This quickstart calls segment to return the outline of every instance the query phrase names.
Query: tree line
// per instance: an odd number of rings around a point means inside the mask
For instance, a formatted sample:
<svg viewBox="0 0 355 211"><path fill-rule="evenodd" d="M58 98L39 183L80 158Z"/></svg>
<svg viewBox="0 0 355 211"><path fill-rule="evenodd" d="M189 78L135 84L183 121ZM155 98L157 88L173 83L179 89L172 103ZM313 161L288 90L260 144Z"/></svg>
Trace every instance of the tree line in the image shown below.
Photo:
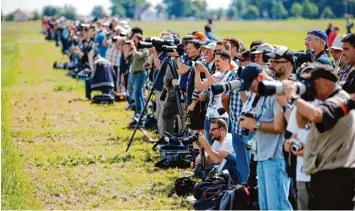
<svg viewBox="0 0 355 211"><path fill-rule="evenodd" d="M206 0L163 0L160 4L156 5L154 9L158 15L164 14L170 19L177 19L189 17L193 17L199 19L203 19L210 18L217 19L225 18L234 20L243 19L251 20L256 19L267 19L271 20L293 18L307 18L311 19L326 18L343 18L345 13L355 15L355 0L233 0L226 10L220 9L208 10ZM134 15L139 11L142 11L152 5L146 0L111 0L110 13L115 16L123 18L140 19ZM68 5L61 7L46 5L42 11L42 15L51 16L64 16L69 19L75 19L77 16L77 11L75 7ZM100 17L105 13L103 6L95 5L91 12L91 16Z"/></svg>

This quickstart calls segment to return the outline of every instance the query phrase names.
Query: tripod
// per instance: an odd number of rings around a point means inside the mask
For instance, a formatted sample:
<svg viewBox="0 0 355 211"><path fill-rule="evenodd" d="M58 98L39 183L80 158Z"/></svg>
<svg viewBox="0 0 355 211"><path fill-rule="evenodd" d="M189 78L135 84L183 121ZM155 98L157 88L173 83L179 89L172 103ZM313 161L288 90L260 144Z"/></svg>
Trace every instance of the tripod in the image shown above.
<svg viewBox="0 0 355 211"><path fill-rule="evenodd" d="M139 118L136 125L126 149L127 153L133 141L133 139L140 124L145 112L146 112L150 99L154 92L154 90L156 86L157 80L161 75L163 71L159 71L159 72L153 83L153 85L151 89L147 100ZM169 55L164 61L161 67L161 70L165 69L169 67L174 79L178 79L177 69L176 65L174 65L173 61ZM178 87L175 87L175 91L176 99L177 103L178 113L180 117L182 125L182 128L185 129L185 123L182 115L182 111L180 97L180 91Z"/></svg>

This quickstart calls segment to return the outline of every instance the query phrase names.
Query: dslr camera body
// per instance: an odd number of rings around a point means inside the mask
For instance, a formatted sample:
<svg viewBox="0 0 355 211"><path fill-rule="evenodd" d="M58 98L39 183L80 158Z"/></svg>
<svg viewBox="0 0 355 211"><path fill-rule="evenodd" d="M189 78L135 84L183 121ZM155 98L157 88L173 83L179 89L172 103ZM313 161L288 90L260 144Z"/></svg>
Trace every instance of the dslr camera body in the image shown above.
<svg viewBox="0 0 355 211"><path fill-rule="evenodd" d="M254 118L255 120L255 116L254 113L250 112L242 112L240 116L244 116L250 118ZM241 132L243 136L248 136L250 132L249 129L243 128L242 127ZM241 121L244 119L242 118L239 120Z"/></svg>

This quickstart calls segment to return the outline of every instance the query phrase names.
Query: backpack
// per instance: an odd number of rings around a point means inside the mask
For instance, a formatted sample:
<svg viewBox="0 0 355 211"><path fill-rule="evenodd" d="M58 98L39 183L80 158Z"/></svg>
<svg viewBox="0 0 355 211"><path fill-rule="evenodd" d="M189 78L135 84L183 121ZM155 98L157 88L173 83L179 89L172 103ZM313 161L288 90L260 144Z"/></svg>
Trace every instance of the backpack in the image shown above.
<svg viewBox="0 0 355 211"><path fill-rule="evenodd" d="M192 193L195 185L196 185L196 182L191 180L189 177L184 177L176 179L174 188L175 192L178 196L184 196Z"/></svg>

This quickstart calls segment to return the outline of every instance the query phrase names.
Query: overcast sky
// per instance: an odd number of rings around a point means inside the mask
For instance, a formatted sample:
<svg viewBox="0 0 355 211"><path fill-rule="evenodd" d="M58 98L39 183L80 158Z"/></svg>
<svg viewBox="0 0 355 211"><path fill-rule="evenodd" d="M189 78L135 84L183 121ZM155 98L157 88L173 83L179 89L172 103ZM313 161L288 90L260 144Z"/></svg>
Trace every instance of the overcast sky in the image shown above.
<svg viewBox="0 0 355 211"><path fill-rule="evenodd" d="M1 0L1 10L6 14L12 12L18 8L32 11L36 9L40 11L44 5L50 5L63 6L64 4L68 4L72 5L76 7L79 15L89 15L94 5L101 5L107 9L110 7L110 0ZM206 0L208 4L208 7L213 9L222 8L226 9L229 5L232 0ZM162 2L162 0L146 0L154 5L158 3Z"/></svg>

